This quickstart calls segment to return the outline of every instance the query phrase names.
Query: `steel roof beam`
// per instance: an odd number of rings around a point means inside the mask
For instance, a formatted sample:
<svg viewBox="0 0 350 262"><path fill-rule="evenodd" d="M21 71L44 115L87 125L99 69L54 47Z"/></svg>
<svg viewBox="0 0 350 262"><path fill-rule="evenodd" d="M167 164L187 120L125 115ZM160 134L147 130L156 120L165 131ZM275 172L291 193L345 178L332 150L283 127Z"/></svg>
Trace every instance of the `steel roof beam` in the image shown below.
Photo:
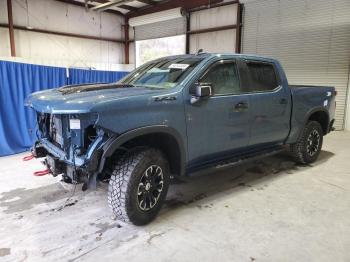
<svg viewBox="0 0 350 262"><path fill-rule="evenodd" d="M150 6L145 6L140 8L135 12L131 11L125 15L129 18L148 14L154 13L171 9L179 7L182 7L187 10L201 6L210 6L224 1L222 0L190 0L192 1L184 0L166 0L158 2L156 5Z"/></svg>
<svg viewBox="0 0 350 262"><path fill-rule="evenodd" d="M85 7L85 3L72 0L54 0L56 1L77 6L84 7ZM106 12L110 13L124 17L125 15L123 13L116 10L106 10ZM87 7L90 8L94 7L95 6L91 4L87 4ZM96 0L98 1L93 0L96 2L99 1L103 1L101 0Z"/></svg>
<svg viewBox="0 0 350 262"><path fill-rule="evenodd" d="M133 0L113 0L102 4L94 6L88 9L91 10L100 11L104 11L114 6L117 7L124 4L128 2L130 2Z"/></svg>

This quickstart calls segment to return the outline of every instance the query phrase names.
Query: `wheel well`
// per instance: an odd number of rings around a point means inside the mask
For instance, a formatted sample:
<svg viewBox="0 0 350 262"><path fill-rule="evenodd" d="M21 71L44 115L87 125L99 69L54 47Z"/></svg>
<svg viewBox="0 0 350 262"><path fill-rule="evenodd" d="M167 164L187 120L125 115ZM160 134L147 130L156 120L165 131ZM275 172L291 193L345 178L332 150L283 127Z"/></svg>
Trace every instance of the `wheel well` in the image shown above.
<svg viewBox="0 0 350 262"><path fill-rule="evenodd" d="M150 134L142 135L132 139L124 143L121 147L128 148L132 148L141 146L145 146L158 149L162 151L166 158L168 159L171 173L175 175L181 175L181 152L180 147L176 139L172 135L165 133L152 133Z"/></svg>
<svg viewBox="0 0 350 262"><path fill-rule="evenodd" d="M316 112L311 114L311 115L308 120L311 121L315 121L319 122L323 130L323 133L326 134L327 134L328 130L328 121L329 123L328 114L326 112L322 111L318 111Z"/></svg>

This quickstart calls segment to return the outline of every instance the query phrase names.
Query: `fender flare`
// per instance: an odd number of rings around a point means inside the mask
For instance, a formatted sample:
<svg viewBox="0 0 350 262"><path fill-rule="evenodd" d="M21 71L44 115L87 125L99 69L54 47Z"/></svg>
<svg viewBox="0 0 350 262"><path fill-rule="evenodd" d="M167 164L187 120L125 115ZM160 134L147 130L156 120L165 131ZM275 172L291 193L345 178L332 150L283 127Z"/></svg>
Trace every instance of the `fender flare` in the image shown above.
<svg viewBox="0 0 350 262"><path fill-rule="evenodd" d="M317 112L319 112L321 111L327 114L328 120L328 126L329 124L329 112L324 107L320 106L313 108L306 113L305 116L304 121L303 119L302 125L298 133L297 139L299 139L301 137L303 128L305 127L311 115ZM328 130L328 127L327 128Z"/></svg>
<svg viewBox="0 0 350 262"><path fill-rule="evenodd" d="M321 111L327 114L328 120L328 126L329 124L329 113L326 108L325 108L321 106L318 106L311 109L305 114L303 119L296 120L298 119L293 118L291 122L291 128L290 134L289 134L285 143L290 144L295 143L299 139L302 134L302 131L311 115L317 112L319 112Z"/></svg>
<svg viewBox="0 0 350 262"><path fill-rule="evenodd" d="M314 108L309 111L308 112L305 117L304 122L304 126L305 126L307 122L311 115L317 112L323 111L322 112L326 113L327 117L327 126L328 124L327 129L328 131L328 128L330 121L329 113L327 109L324 107L320 106L315 108Z"/></svg>
<svg viewBox="0 0 350 262"><path fill-rule="evenodd" d="M187 155L184 143L182 138L178 131L171 127L164 125L155 125L153 126L147 126L134 129L128 131L119 135L115 135L111 137L107 140L105 144L102 148L103 152L101 158L99 167L98 172L101 173L104 167L106 159L112 155L119 147L128 141L134 138L144 135L155 133L164 133L170 135L174 137L179 147L180 153L180 176L185 174L185 166Z"/></svg>

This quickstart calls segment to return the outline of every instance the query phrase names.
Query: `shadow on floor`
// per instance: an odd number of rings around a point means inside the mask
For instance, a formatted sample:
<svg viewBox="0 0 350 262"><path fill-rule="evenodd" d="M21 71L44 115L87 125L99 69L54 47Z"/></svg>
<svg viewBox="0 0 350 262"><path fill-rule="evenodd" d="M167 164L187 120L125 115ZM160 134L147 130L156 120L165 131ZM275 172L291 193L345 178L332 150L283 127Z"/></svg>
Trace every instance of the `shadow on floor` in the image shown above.
<svg viewBox="0 0 350 262"><path fill-rule="evenodd" d="M317 161L311 165L296 165L287 153L283 153L265 158L260 160L225 169L221 169L214 172L202 172L200 176L178 179L170 186L168 196L165 205L161 213L173 210L177 207L184 206L206 198L229 190L243 188L252 188L249 190L263 190L268 184L270 180L274 179L282 174L291 174L297 171L307 169L326 161L331 158L334 154L327 151L322 151ZM0 193L0 207L5 207L4 213L10 214L28 210L39 204L52 202L70 197L71 192L63 189L58 183L50 185L31 189L19 188L6 192ZM80 195L83 199L85 193L78 189L74 196ZM107 185L102 185L100 189L106 192L107 197ZM72 205L76 204L75 200Z"/></svg>
<svg viewBox="0 0 350 262"><path fill-rule="evenodd" d="M287 152L264 158L253 162L247 163L222 170L218 170L210 173L204 172L199 176L188 178L183 178L175 180L174 184L170 186L168 196L162 214L175 208L188 205L200 200L219 194L226 192L231 193L243 188L250 188L251 191L258 190L264 190L272 180L287 174L292 174L298 171L306 170L327 161L335 154L327 151L321 151L318 160L310 165L302 165L296 164ZM201 205L195 205L198 207L210 207L209 201L206 203L201 201Z"/></svg>

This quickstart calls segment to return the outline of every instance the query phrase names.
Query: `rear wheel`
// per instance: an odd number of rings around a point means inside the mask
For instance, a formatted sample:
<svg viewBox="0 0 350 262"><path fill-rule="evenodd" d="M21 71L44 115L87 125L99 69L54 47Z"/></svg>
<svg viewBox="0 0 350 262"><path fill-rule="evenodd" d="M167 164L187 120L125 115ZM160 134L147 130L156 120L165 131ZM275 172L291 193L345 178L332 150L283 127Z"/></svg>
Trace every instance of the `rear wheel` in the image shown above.
<svg viewBox="0 0 350 262"><path fill-rule="evenodd" d="M323 141L323 131L321 126L319 122L313 121L309 121L304 128L302 133L300 137L296 143L290 145L290 150L296 162L304 164L311 163L315 161L318 157L320 153L322 147Z"/></svg>
<svg viewBox="0 0 350 262"><path fill-rule="evenodd" d="M161 151L154 149L147 148L128 153L121 157L115 167L109 183L108 201L109 205L113 212L120 220L137 225L143 225L152 221L158 213L166 197L170 179L168 163Z"/></svg>

